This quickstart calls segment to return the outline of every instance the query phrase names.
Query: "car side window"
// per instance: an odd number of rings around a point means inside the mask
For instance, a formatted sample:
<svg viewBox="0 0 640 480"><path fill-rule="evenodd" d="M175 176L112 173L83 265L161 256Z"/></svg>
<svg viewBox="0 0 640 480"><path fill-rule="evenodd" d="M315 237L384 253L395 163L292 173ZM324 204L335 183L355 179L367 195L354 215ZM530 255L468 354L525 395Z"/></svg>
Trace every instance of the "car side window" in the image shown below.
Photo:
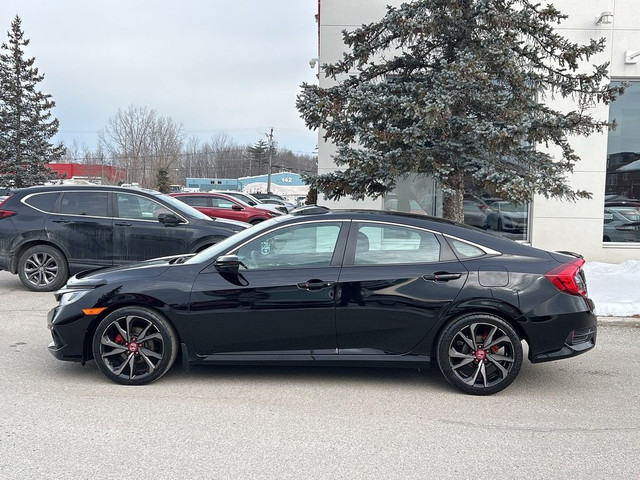
<svg viewBox="0 0 640 480"><path fill-rule="evenodd" d="M436 238L435 234L421 230L394 225L370 224L359 224L354 261L354 265L360 265L377 264L375 265L414 263L429 263L439 261L441 246Z"/></svg>
<svg viewBox="0 0 640 480"><path fill-rule="evenodd" d="M72 191L70 192L64 192L62 198L60 205L60 214L95 216L106 217L108 205L108 192L93 191L89 192Z"/></svg>
<svg viewBox="0 0 640 480"><path fill-rule="evenodd" d="M212 198L212 205L214 208L227 209L232 209L232 207L236 204L230 200L229 200L222 198Z"/></svg>
<svg viewBox="0 0 640 480"><path fill-rule="evenodd" d="M240 260L246 265L249 270L281 268L316 267L330 266L341 226L337 223L317 223L313 224L296 225L280 229L262 236L246 244L238 249L236 253Z"/></svg>
<svg viewBox="0 0 640 480"><path fill-rule="evenodd" d="M59 194L58 192L51 192L47 193L41 193L32 195L28 197L23 202L32 207L44 212L51 212L54 206L56 201Z"/></svg>
<svg viewBox="0 0 640 480"><path fill-rule="evenodd" d="M182 202L194 207L208 207L207 197L199 196L181 196L177 198Z"/></svg>
<svg viewBox="0 0 640 480"><path fill-rule="evenodd" d="M125 193L117 193L118 217L123 218L142 220L157 220L159 213L174 213L162 204L151 199L137 195Z"/></svg>

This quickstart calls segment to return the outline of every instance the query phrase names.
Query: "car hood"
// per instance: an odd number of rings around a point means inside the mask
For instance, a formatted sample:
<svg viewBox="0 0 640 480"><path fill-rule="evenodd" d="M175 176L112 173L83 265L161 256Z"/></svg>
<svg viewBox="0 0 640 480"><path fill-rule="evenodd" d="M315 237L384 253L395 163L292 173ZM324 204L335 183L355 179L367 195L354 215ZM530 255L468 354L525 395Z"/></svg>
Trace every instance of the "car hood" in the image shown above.
<svg viewBox="0 0 640 480"><path fill-rule="evenodd" d="M67 285L68 288L77 288L84 285L90 285L95 286L124 280L139 279L147 279L157 277L167 270L172 265L180 264L195 254L186 254L173 256L158 258L124 266L104 267L82 271L68 280Z"/></svg>

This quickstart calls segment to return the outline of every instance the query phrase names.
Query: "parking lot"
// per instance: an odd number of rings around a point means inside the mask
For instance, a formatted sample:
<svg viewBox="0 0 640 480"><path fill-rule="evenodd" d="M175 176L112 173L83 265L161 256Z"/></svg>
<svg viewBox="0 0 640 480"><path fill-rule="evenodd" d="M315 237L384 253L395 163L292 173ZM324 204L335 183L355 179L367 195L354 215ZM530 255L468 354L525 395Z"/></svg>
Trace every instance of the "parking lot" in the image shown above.
<svg viewBox="0 0 640 480"><path fill-rule="evenodd" d="M177 364L162 380L144 387L124 387L109 382L91 362L85 366L57 361L46 351L50 336L46 327L46 313L55 304L52 293L29 293L15 276L0 271L0 477L10 479L73 478L114 479L143 477L152 478L483 478L507 474L515 478L631 478L637 476L640 429L640 328L602 326L595 350L573 359L536 365L526 362L515 384L493 397L474 397L461 394L448 385L437 370L426 372L392 369L260 367L196 367L185 374Z"/></svg>

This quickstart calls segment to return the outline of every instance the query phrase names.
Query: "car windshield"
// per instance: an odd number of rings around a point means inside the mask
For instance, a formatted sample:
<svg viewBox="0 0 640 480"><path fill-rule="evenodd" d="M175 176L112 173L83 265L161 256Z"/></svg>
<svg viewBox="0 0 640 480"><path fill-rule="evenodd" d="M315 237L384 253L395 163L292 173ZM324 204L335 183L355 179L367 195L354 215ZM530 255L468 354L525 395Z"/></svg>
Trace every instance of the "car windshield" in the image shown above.
<svg viewBox="0 0 640 480"><path fill-rule="evenodd" d="M173 197L166 194L157 194L156 196L168 203L174 208L180 212L203 220L212 220L210 217L190 206L181 201L180 201Z"/></svg>
<svg viewBox="0 0 640 480"><path fill-rule="evenodd" d="M195 264L208 262L230 250L234 246L268 228L279 221L278 217L263 222L239 232L217 243L193 256L184 262L186 264Z"/></svg>
<svg viewBox="0 0 640 480"><path fill-rule="evenodd" d="M501 211L508 212L512 212L516 213L517 212L521 213L526 211L526 210L523 205L518 205L512 204L508 202L502 202L504 203L500 203L500 207Z"/></svg>
<svg viewBox="0 0 640 480"><path fill-rule="evenodd" d="M640 221L640 212L637 208L627 207L621 208L613 208L612 210L616 211L627 219L633 222L637 222Z"/></svg>

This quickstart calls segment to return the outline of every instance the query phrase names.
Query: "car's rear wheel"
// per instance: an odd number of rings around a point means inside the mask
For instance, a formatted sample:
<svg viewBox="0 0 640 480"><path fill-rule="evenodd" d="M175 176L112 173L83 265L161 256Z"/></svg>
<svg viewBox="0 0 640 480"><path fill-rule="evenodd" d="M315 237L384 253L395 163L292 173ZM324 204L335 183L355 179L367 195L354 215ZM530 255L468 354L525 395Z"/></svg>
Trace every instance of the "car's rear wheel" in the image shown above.
<svg viewBox="0 0 640 480"><path fill-rule="evenodd" d="M99 324L93 337L93 348L94 358L99 368L108 378L117 383L129 385L141 385L151 383L165 374L173 364L178 352L178 340L175 332L167 320L155 311L138 307L125 307L110 313Z"/></svg>
<svg viewBox="0 0 640 480"><path fill-rule="evenodd" d="M470 314L454 321L442 332L437 345L437 356L440 369L449 383L466 393L477 395L489 395L500 391L507 387L514 381L520 370L523 358L523 351L521 341L514 329L504 320L496 316L488 314Z"/></svg>
<svg viewBox="0 0 640 480"><path fill-rule="evenodd" d="M64 256L57 248L47 245L37 245L27 249L20 257L18 263L18 275L22 283L28 288L33 291L44 292L57 290L63 286L68 278L68 268L66 260Z"/></svg>

